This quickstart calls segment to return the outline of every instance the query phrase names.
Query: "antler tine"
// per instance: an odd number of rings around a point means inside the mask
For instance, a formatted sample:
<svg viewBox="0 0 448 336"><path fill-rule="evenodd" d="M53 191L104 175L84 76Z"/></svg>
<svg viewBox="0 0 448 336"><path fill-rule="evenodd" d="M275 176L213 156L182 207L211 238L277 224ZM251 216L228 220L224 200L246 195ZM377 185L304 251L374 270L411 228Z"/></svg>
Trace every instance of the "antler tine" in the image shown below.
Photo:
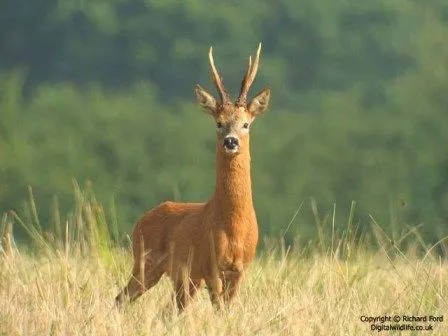
<svg viewBox="0 0 448 336"><path fill-rule="evenodd" d="M250 74L252 66L252 57L250 54L249 59L248 68L246 73L243 79L243 85L245 81L246 81Z"/></svg>
<svg viewBox="0 0 448 336"><path fill-rule="evenodd" d="M221 103L224 104L228 102L229 98L228 94L224 87L222 80L215 66L213 56L213 47L210 47L209 54L209 60L211 68L213 79L214 82L219 94L221 99Z"/></svg>
<svg viewBox="0 0 448 336"><path fill-rule="evenodd" d="M241 90L237 102L238 105L245 105L246 103L247 95L250 88L256 76L258 70L259 60L261 49L261 43L259 43L255 59L252 65L252 62L251 55L249 58L249 66L245 76L243 79Z"/></svg>

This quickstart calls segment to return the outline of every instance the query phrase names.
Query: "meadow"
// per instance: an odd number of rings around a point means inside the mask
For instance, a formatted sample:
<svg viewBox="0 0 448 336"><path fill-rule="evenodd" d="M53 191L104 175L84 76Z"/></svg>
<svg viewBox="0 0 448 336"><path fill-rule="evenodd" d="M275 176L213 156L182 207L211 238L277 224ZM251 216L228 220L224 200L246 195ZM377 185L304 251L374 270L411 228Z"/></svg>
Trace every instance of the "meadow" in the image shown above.
<svg viewBox="0 0 448 336"><path fill-rule="evenodd" d="M113 304L115 296L128 279L132 263L130 245L126 239L120 241L110 215L95 198L76 188L74 210L65 218L54 211L55 224L53 232L43 232L32 197L29 202L29 215L25 220L13 212L4 215L1 222L2 245L0 263L0 335L303 335L363 335L367 334L446 335L448 331L447 315L448 263L439 253L447 248L444 239L432 246L426 245L415 228L401 238L410 241L406 248L400 246L400 241L392 241L372 218L372 234L360 234L349 220L343 233L334 231L334 215L321 225L320 231L330 230L331 235L306 245L296 244L293 248L286 246L283 239L264 239L255 261L250 266L239 294L235 300L223 310L217 311L211 306L206 290L202 291L191 306L182 314L177 314L173 301L171 284L166 278L139 299L122 310L118 310ZM32 243L22 244L14 242L11 232L20 227L29 234ZM393 332L384 329L392 325L405 329ZM424 331L411 331L422 327ZM395 324L396 315L401 320Z"/></svg>
<svg viewBox="0 0 448 336"><path fill-rule="evenodd" d="M229 335L448 335L448 262L448 149L448 43L448 0L270 1L208 1L113 0L109 1L51 0L31 1L1 0L0 5L0 145L0 335ZM263 44L259 74L252 93L269 84L273 91L269 112L254 124L251 134L253 197L259 225L260 240L256 258L249 268L238 297L221 312L213 309L205 289L185 312L177 315L173 302L171 283L166 279L121 312L114 307L114 298L129 278L132 266L130 236L133 223L143 211L165 200L200 202L209 198L215 188L216 126L195 104L193 86L197 83L211 89L207 52L213 46L217 66L230 90L237 90L248 59L259 41ZM74 176L86 188L70 184Z"/></svg>

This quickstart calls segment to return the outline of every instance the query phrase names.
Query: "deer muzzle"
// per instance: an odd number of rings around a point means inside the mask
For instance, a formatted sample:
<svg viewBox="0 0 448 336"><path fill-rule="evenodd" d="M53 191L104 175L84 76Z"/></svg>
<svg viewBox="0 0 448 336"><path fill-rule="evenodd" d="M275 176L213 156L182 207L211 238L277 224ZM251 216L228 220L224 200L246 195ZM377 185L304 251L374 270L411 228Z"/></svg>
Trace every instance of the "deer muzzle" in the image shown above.
<svg viewBox="0 0 448 336"><path fill-rule="evenodd" d="M223 144L224 148L227 153L234 153L238 151L239 147L239 139L233 136L228 136L224 138Z"/></svg>

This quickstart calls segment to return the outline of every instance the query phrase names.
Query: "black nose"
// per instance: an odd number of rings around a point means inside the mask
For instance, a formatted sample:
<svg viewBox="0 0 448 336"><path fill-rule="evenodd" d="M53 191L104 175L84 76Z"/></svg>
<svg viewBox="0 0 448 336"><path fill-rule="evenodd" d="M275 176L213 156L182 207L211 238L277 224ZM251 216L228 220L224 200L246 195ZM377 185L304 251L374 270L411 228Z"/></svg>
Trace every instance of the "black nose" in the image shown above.
<svg viewBox="0 0 448 336"><path fill-rule="evenodd" d="M237 138L233 137L226 137L224 140L224 147L225 147L230 150L231 150L235 149L238 145L239 143Z"/></svg>

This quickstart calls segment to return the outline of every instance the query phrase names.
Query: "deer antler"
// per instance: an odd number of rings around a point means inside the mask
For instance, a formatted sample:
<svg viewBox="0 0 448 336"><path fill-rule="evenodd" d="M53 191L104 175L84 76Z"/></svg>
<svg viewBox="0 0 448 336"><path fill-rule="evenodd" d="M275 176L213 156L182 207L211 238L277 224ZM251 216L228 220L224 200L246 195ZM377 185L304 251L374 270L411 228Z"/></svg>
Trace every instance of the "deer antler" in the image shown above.
<svg viewBox="0 0 448 336"><path fill-rule="evenodd" d="M251 55L249 58L249 63L248 68L246 74L243 79L240 93L236 103L237 105L242 106L246 105L247 95L250 88L256 76L258 68L259 63L259 59L261 48L261 43L259 43L255 59L253 65Z"/></svg>
<svg viewBox="0 0 448 336"><path fill-rule="evenodd" d="M228 93L224 87L222 80L215 66L213 56L213 49L214 48L210 47L209 54L209 60L213 77L213 80L221 99L221 103L224 105L230 101L230 98Z"/></svg>

